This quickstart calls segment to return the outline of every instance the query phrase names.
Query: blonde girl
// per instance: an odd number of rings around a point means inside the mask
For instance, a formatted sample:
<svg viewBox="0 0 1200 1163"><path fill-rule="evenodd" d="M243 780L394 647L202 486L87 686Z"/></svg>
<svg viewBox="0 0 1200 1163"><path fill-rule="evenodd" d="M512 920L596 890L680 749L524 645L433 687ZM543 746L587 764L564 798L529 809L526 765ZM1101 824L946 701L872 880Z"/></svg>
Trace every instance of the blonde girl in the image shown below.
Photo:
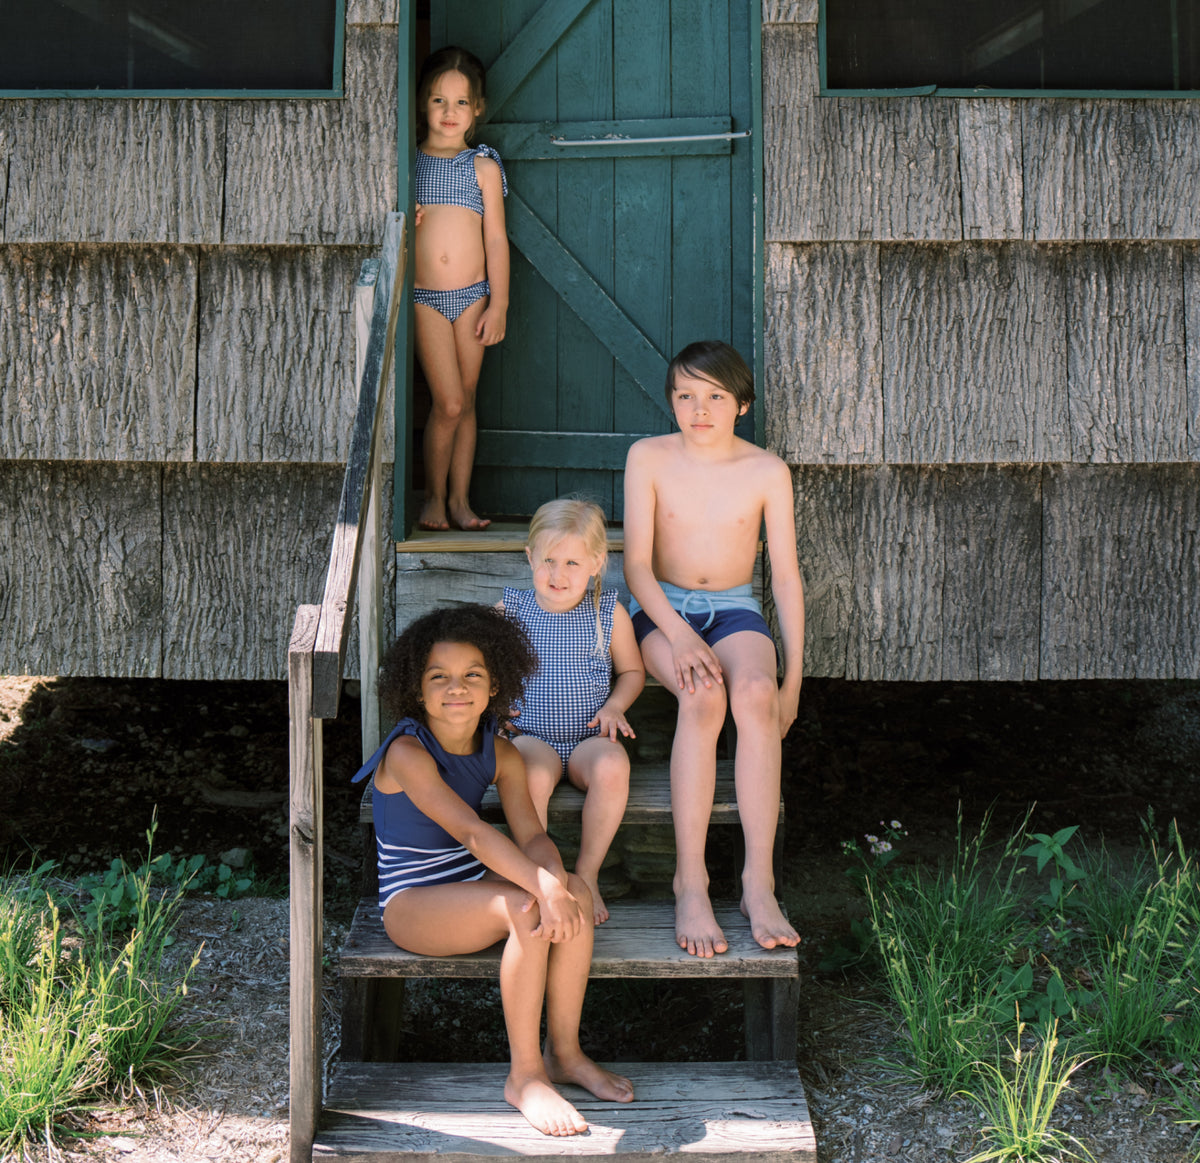
<svg viewBox="0 0 1200 1163"><path fill-rule="evenodd" d="M485 74L480 60L462 48L450 46L431 54L423 64L417 87L418 146L414 168L417 209L415 239L415 349L431 393L432 406L424 431L425 492L418 526L428 530L479 530L491 523L470 509L469 490L476 445L475 393L485 348L504 339L509 296L509 257L503 201L508 186L498 153L486 145L467 146L485 109Z"/></svg>
<svg viewBox="0 0 1200 1163"><path fill-rule="evenodd" d="M512 724L519 733L513 741L526 761L531 797L542 825L546 826L549 797L563 775L585 792L580 849L575 869L592 893L595 924L607 921L609 914L598 889L599 870L623 816L628 795L630 760L618 736L634 737L625 714L643 688L645 673L630 617L614 592L601 587L607 558L607 528L602 510L591 502L569 498L552 501L539 508L531 521L525 550L533 575L533 589L506 587L501 605L525 627L537 653L539 668L527 686Z"/></svg>
<svg viewBox="0 0 1200 1163"><path fill-rule="evenodd" d="M579 1046L579 1024L592 954L592 908L588 890L579 877L567 874L531 803L521 754L496 732L497 716L506 714L537 662L527 637L514 621L492 607L470 605L436 610L414 621L388 650L380 671L380 701L398 723L354 780L372 775L382 921L390 940L415 954L438 957L479 951L503 940L499 986L511 1056L503 1095L538 1131L567 1137L587 1130L586 1120L553 1084L573 1082L605 1101L630 1102L634 1094L630 1081L599 1066ZM507 837L478 816L483 795L495 784L510 833ZM545 1043L540 1034L544 1001L546 1022Z"/></svg>

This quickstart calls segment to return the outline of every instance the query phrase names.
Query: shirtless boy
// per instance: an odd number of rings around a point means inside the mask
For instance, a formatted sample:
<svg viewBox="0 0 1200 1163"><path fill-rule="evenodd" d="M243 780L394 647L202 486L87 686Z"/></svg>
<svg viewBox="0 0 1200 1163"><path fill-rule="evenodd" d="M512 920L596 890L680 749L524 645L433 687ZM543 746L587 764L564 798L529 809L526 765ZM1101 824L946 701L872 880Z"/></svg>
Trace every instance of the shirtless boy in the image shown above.
<svg viewBox="0 0 1200 1163"><path fill-rule="evenodd" d="M781 741L797 714L802 675L804 623L803 592L797 557L790 470L778 457L734 435L734 425L754 401L752 374L739 354L723 342L701 341L684 348L669 365L665 393L680 431L638 441L629 450L625 470L624 569L633 600L631 612L647 670L677 695L678 714L670 765L671 797L677 853L674 882L677 941L690 954L708 958L728 947L709 900L704 848L715 787L716 747L729 703L737 729L735 782L745 845L741 906L757 942L765 948L797 945L800 939L776 901L772 858L780 794ZM750 586L763 526L771 563L771 584L782 638L784 673L778 685L776 647Z"/></svg>

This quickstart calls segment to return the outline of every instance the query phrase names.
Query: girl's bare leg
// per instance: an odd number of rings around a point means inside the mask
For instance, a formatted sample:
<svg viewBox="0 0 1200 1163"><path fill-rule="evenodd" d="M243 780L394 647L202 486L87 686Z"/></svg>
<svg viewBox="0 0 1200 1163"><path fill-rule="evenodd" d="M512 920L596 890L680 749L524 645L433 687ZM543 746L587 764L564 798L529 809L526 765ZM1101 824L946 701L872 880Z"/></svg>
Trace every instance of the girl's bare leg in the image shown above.
<svg viewBox="0 0 1200 1163"><path fill-rule="evenodd" d="M541 1012L546 991L550 942L532 935L539 916L536 905L523 912L529 896L524 890L505 881L486 880L410 889L389 900L383 922L390 938L403 948L419 954L437 956L477 951L505 939L500 969L501 995L510 1049L510 1068L504 1095L538 1131L555 1136L572 1135L586 1130L587 1124L575 1107L558 1093L548 1076L540 1043ZM590 960L590 927L586 943Z"/></svg>
<svg viewBox="0 0 1200 1163"><path fill-rule="evenodd" d="M604 735L583 740L572 751L568 764L568 776L572 783L586 793L582 814L580 847L575 870L587 885L592 895L595 924L601 924L609 919L609 912L599 892L598 879L601 867L624 815L629 789L630 763L628 755L621 744Z"/></svg>
<svg viewBox="0 0 1200 1163"><path fill-rule="evenodd" d="M524 759L530 796L543 828L547 827L548 803L552 793L562 776L562 760L556 751L547 742L529 735L518 735L512 740Z"/></svg>
<svg viewBox="0 0 1200 1163"><path fill-rule="evenodd" d="M674 890L676 901L676 935L679 945L692 955L707 957L727 951L728 943L714 916L708 891L709 881L705 860L705 846L715 788L716 748L725 717L726 699L724 686L704 687L698 683L693 693L677 690L669 641L661 631L655 629L642 640L641 649L647 670L678 698L678 718L670 758L671 805L677 854Z"/></svg>
<svg viewBox="0 0 1200 1163"><path fill-rule="evenodd" d="M574 940L551 945L546 983L546 1018L547 1034L543 1055L546 1072L552 1081L582 1086L603 1101L628 1102L633 1099L633 1086L629 1079L605 1069L584 1054L579 1041L579 1028L592 954L593 930L588 924ZM590 913L587 887L578 875L569 874L568 889L580 903L586 918Z"/></svg>
<svg viewBox="0 0 1200 1163"><path fill-rule="evenodd" d="M765 948L797 945L801 939L784 917L776 899L773 866L773 850L777 828L780 791L781 754L775 648L770 638L753 631L742 631L718 641L713 647L722 665L737 732L735 779L739 814L745 838L745 860L743 868L741 910L749 918L754 939Z"/></svg>
<svg viewBox="0 0 1200 1163"><path fill-rule="evenodd" d="M425 529L449 529L452 521L461 528L481 528L487 525L472 513L466 501L476 444L475 393L484 350L472 332L487 303L486 297L471 305L452 323L428 304L417 304L414 310L416 349L431 395L431 409L424 431L425 496L418 524Z"/></svg>

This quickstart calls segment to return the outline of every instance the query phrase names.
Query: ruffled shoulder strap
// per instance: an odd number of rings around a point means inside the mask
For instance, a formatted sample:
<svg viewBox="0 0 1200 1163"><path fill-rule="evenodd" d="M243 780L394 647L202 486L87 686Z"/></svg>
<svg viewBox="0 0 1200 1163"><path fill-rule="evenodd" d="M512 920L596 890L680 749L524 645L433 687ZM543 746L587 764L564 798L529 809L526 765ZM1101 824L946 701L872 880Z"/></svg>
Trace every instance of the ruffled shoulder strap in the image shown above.
<svg viewBox="0 0 1200 1163"><path fill-rule="evenodd" d="M487 157L493 159L498 165L501 171L502 183L502 190L504 197L509 193L508 188L506 174L502 160L498 152L493 148L484 144L474 147L474 153L479 156Z"/></svg>

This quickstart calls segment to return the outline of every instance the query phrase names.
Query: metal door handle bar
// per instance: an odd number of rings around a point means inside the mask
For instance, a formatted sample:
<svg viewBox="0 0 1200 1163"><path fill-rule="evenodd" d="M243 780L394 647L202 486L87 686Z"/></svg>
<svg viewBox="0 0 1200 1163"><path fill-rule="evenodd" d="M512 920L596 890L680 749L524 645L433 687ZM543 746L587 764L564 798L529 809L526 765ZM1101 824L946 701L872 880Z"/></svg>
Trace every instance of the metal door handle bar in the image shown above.
<svg viewBox="0 0 1200 1163"><path fill-rule="evenodd" d="M751 137L751 130L744 131L676 136L664 136L633 138L629 137L611 137L574 140L551 137L551 143L558 147L612 145L617 146L698 141L727 140Z"/></svg>

